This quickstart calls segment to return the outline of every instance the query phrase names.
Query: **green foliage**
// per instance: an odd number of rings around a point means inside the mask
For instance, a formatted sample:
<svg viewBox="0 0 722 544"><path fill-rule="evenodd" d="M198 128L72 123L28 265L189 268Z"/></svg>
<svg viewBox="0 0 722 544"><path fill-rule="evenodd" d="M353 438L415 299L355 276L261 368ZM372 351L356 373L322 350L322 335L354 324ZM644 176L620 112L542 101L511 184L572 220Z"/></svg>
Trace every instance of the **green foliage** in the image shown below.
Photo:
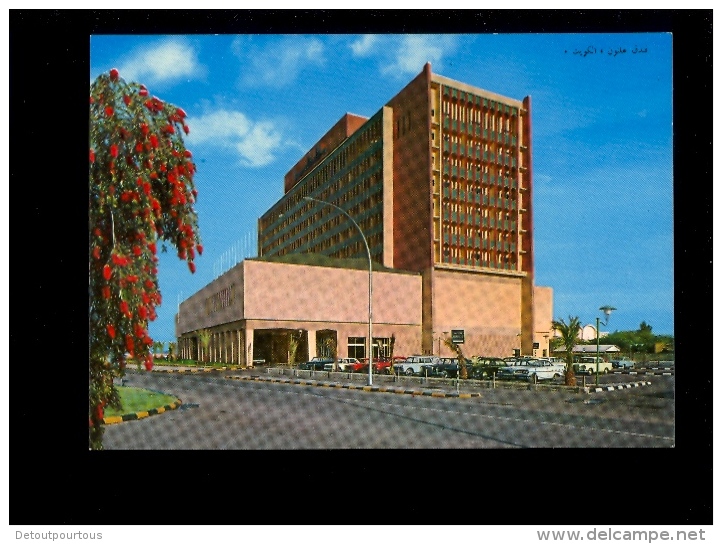
<svg viewBox="0 0 722 544"><path fill-rule="evenodd" d="M570 315L567 323L562 319L557 319L552 322L552 327L560 333L561 343L565 349L566 368L565 381L565 385L574 385L576 381L574 377L573 366L574 361L573 350L574 346L578 343L578 336L581 326L579 317Z"/></svg>
<svg viewBox="0 0 722 544"><path fill-rule="evenodd" d="M622 352L629 353L632 357L635 354L652 354L656 352L655 347L661 345L665 347L667 351L674 351L674 337L667 335L654 335L652 332L652 326L643 321L640 325L639 329L635 331L616 331L611 333L604 337L604 343L617 345Z"/></svg>
<svg viewBox="0 0 722 544"><path fill-rule="evenodd" d="M450 337L446 336L443 340L444 340L444 344L456 354L459 365L459 377L462 379L467 379L468 375L468 372L466 364L466 358L460 345L459 345L452 341Z"/></svg>
<svg viewBox="0 0 722 544"><path fill-rule="evenodd" d="M169 342L168 345L168 360L172 360L175 359L175 353L177 345L176 342Z"/></svg>
<svg viewBox="0 0 722 544"><path fill-rule="evenodd" d="M202 348L201 358L201 362L203 362L204 358L209 346L211 338L211 332L207 329L201 329L198 333L198 338Z"/></svg>
<svg viewBox="0 0 722 544"><path fill-rule="evenodd" d="M299 340L292 332L289 337L288 360L288 366L292 367L295 363L296 354L299 346Z"/></svg>
<svg viewBox="0 0 722 544"><path fill-rule="evenodd" d="M182 133L188 133L183 110L149 95L147 89L139 83L126 83L115 69L99 76L90 86L89 125L89 313L90 325L89 440L91 449L102 449L102 408L119 402L112 378L123 374L127 355L151 368L153 361L150 351L153 342L148 333L148 321L156 318L155 308L162 302L157 279L157 242L167 242L177 249L179 258L186 260L191 272L195 271L194 257L203 252L197 229L197 216L193 206L197 193L192 182L196 167L183 141Z"/></svg>

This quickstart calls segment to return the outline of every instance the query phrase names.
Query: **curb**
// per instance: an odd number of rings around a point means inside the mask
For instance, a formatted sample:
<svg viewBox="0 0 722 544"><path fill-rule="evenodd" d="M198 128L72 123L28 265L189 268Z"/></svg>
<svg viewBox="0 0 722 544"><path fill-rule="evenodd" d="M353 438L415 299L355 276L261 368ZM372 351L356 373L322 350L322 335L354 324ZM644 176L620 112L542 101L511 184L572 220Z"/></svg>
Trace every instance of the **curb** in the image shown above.
<svg viewBox="0 0 722 544"><path fill-rule="evenodd" d="M588 393L607 392L611 391L628 389L646 386L651 385L651 382L647 381L643 381L639 382L632 382L621 384L601 386L602 387L589 387L583 388L583 392Z"/></svg>
<svg viewBox="0 0 722 544"><path fill-rule="evenodd" d="M653 369L641 369L631 371L627 370L623 371L613 371L609 373L616 374L639 375L675 375L674 369L669 370Z"/></svg>
<svg viewBox="0 0 722 544"><path fill-rule="evenodd" d="M161 414L167 411L176 409L183 403L179 398L176 401L168 405L146 411L124 414L121 416L116 416L104 417L102 423L106 425L121 423L121 422L138 420L155 415Z"/></svg>
<svg viewBox="0 0 722 544"><path fill-rule="evenodd" d="M446 392L438 390L427 390L405 389L396 387L359 385L347 383L331 382L324 382L306 379L298 379L267 377L254 375L250 376L227 376L224 378L234 380L255 381L312 386L321 387L342 389L357 390L369 392L374 392L398 394L405 394L417 396L428 396L438 398L466 398L481 397L481 393L466 393Z"/></svg>
<svg viewBox="0 0 722 544"><path fill-rule="evenodd" d="M220 372L230 370L238 370L242 367L230 367L215 367L193 368L164 369L152 369L151 372L164 373L201 373Z"/></svg>

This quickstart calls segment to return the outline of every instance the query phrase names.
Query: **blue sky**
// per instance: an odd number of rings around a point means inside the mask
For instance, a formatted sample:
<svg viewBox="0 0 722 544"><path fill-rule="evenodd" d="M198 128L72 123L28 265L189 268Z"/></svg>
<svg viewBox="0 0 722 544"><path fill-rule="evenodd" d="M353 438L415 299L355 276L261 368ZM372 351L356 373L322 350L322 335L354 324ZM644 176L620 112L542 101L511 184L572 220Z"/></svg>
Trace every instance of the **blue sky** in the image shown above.
<svg viewBox="0 0 722 544"><path fill-rule="evenodd" d="M90 80L115 66L126 80L144 83L151 93L186 110L191 131L185 142L196 158L199 226L205 250L193 276L172 251L160 255L159 282L164 301L149 331L155 340L173 341L176 306L245 255L255 256L256 219L283 195L283 176L346 111L371 117L430 61L433 72L515 99L532 96L536 284L554 288L554 317L579 316L583 323L593 323L601 305L615 306L608 330L631 330L645 320L657 334L674 334L672 123L672 34L617 34L519 34L247 35L91 35Z"/></svg>

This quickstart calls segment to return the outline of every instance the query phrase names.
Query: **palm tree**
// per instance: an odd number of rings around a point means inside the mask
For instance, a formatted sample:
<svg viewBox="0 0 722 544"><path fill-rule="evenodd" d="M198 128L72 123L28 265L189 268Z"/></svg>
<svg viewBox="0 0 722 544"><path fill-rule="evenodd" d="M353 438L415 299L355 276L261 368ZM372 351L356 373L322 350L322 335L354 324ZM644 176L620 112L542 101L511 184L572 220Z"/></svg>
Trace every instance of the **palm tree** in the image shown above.
<svg viewBox="0 0 722 544"><path fill-rule="evenodd" d="M458 378L463 379L468 379L468 373L466 365L466 359L460 346L456 343L452 341L450 337L444 337L444 344L450 349L456 353L457 359L459 365Z"/></svg>
<svg viewBox="0 0 722 544"><path fill-rule="evenodd" d="M176 342L169 342L168 345L168 360L174 360L175 358Z"/></svg>
<svg viewBox="0 0 722 544"><path fill-rule="evenodd" d="M561 337L561 341L564 346L566 351L565 355L566 360L565 385L572 386L576 386L576 379L573 368L573 349L577 342L579 330L581 329L580 320L578 316L572 317L570 314L568 324L562 319L554 320L552 323L553 328L560 332Z"/></svg>
<svg viewBox="0 0 722 544"><path fill-rule="evenodd" d="M211 332L207 329L201 329L198 333L198 338L200 342L202 349L201 357L200 358L203 363L204 356L204 352L207 352L208 348L211 338ZM210 362L210 356L209 359Z"/></svg>
<svg viewBox="0 0 722 544"><path fill-rule="evenodd" d="M289 334L288 351L288 366L293 367L295 363L296 354L298 349L299 343L299 338L296 337L293 332Z"/></svg>

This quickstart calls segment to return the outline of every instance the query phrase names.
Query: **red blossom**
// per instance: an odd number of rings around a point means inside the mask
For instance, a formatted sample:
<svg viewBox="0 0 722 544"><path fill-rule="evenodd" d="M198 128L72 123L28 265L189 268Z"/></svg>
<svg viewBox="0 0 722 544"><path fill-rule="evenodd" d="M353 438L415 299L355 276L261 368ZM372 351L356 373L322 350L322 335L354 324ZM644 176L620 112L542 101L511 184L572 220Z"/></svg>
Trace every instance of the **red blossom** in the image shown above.
<svg viewBox="0 0 722 544"><path fill-rule="evenodd" d="M201 244L197 244L196 247L199 255L202 255L203 251L203 246Z"/></svg>
<svg viewBox="0 0 722 544"><path fill-rule="evenodd" d="M128 334L126 334L125 341L127 351L133 354L134 350L134 341L132 335Z"/></svg>
<svg viewBox="0 0 722 544"><path fill-rule="evenodd" d="M185 118L187 115L185 111L181 108L178 108L177 107L176 112L180 117L181 118Z"/></svg>
<svg viewBox="0 0 722 544"><path fill-rule="evenodd" d="M151 371L153 368L153 364L152 357L149 355L148 355L144 363L144 364L146 371Z"/></svg>
<svg viewBox="0 0 722 544"><path fill-rule="evenodd" d="M109 286L106 285L102 287L102 294L104 299L109 299L111 294Z"/></svg>
<svg viewBox="0 0 722 544"><path fill-rule="evenodd" d="M110 153L112 157L116 158L118 155L118 148L116 144L112 144L110 147Z"/></svg>
<svg viewBox="0 0 722 544"><path fill-rule="evenodd" d="M190 131L189 126L184 124L183 129L186 135L188 135Z"/></svg>
<svg viewBox="0 0 722 544"><path fill-rule="evenodd" d="M193 261L189 261L188 264L189 270L190 268L191 273L195 273L196 269L195 263Z"/></svg>
<svg viewBox="0 0 722 544"><path fill-rule="evenodd" d="M119 76L119 71L115 68L114 68L110 70L110 77L111 81L117 81Z"/></svg>
<svg viewBox="0 0 722 544"><path fill-rule="evenodd" d="M152 280L148 279L145 281L145 285L148 289L152 289L154 287L154 283Z"/></svg>
<svg viewBox="0 0 722 544"><path fill-rule="evenodd" d="M148 246L151 251L153 255L156 255L157 251L156 243L155 242L151 242Z"/></svg>
<svg viewBox="0 0 722 544"><path fill-rule="evenodd" d="M139 317L142 319L146 319L147 315L147 310L145 306L141 306L138 310Z"/></svg>
<svg viewBox="0 0 722 544"><path fill-rule="evenodd" d="M103 270L103 275L106 280L110 280L112 273L111 267L107 264L105 264Z"/></svg>
<svg viewBox="0 0 722 544"><path fill-rule="evenodd" d="M113 115L114 111L114 110L111 106L107 106L105 109L105 115L109 117Z"/></svg>
<svg viewBox="0 0 722 544"><path fill-rule="evenodd" d="M116 335L115 329L113 325L112 324L108 324L107 327L107 332L111 339L114 339Z"/></svg>
<svg viewBox="0 0 722 544"><path fill-rule="evenodd" d="M188 150L186 149L184 152L184 156L190 158L192 155L192 153Z"/></svg>
<svg viewBox="0 0 722 544"><path fill-rule="evenodd" d="M121 300L119 307L121 313L126 314L129 312L129 309L127 301L123 300Z"/></svg>
<svg viewBox="0 0 722 544"><path fill-rule="evenodd" d="M157 148L158 146L158 139L156 135L152 134L150 137L150 141L151 145L153 148Z"/></svg>
<svg viewBox="0 0 722 544"><path fill-rule="evenodd" d="M93 257L97 260L100 259L100 247L98 246L94 246L92 253Z"/></svg>
<svg viewBox="0 0 722 544"><path fill-rule="evenodd" d="M126 106L130 104L131 100L130 96L126 95L124 95L123 98L123 100L126 105Z"/></svg>
<svg viewBox="0 0 722 544"><path fill-rule="evenodd" d="M142 134L145 135L147 135L149 131L149 128L147 124L146 123L142 123L140 126Z"/></svg>
<svg viewBox="0 0 722 544"><path fill-rule="evenodd" d="M132 250L135 256L140 256L142 252L140 247L136 245L134 246L133 246Z"/></svg>
<svg viewBox="0 0 722 544"><path fill-rule="evenodd" d="M93 149L91 148L89 152L89 159L91 163L94 163L95 161L95 154Z"/></svg>

